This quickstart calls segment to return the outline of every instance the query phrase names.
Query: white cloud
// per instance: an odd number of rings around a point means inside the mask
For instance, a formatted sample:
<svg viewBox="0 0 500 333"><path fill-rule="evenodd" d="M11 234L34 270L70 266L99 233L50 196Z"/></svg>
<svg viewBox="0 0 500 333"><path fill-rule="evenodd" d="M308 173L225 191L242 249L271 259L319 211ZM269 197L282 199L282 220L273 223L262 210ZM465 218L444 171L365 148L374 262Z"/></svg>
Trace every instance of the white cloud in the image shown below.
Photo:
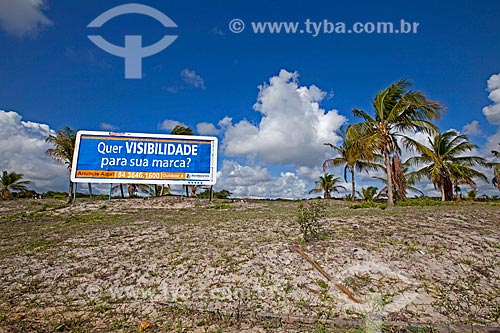
<svg viewBox="0 0 500 333"><path fill-rule="evenodd" d="M225 131L230 127L232 126L232 118L227 116L218 122L218 127L216 126L212 123L204 122L197 124L197 132L201 135L215 135Z"/></svg>
<svg viewBox="0 0 500 333"><path fill-rule="evenodd" d="M197 74L195 70L191 70L186 68L182 70L180 74L183 79L183 81L187 84L196 88L198 88L204 90L206 89L204 80L201 76Z"/></svg>
<svg viewBox="0 0 500 333"><path fill-rule="evenodd" d="M26 121L22 121L22 117L17 113L0 110L0 127L2 130L0 133L0 171L6 170L19 173L24 174L24 179L31 181L29 188L42 192L50 190L63 191L67 191L67 187L69 179L69 174L65 165L58 163L46 155L46 150L52 146L45 142L46 137L53 132L48 125Z"/></svg>
<svg viewBox="0 0 500 333"><path fill-rule="evenodd" d="M197 131L198 134L203 135L215 135L220 132L219 131L212 123L203 122L196 125Z"/></svg>
<svg viewBox="0 0 500 333"><path fill-rule="evenodd" d="M314 85L307 87L298 85L298 74L281 70L278 76L271 77L269 84L259 86L260 91L254 109L262 114L262 118L259 124L255 125L245 119L233 125L227 117L224 121L226 128L222 146L223 152L229 156L254 156L266 163L313 167L321 165L324 159L328 156L329 150L322 144L328 142L336 144L340 139L335 133L346 120L344 116L339 115L337 110L331 110L327 112L319 107L319 103L324 99L326 94Z"/></svg>
<svg viewBox="0 0 500 333"><path fill-rule="evenodd" d="M158 126L159 129L164 130L170 131L174 129L176 125L182 125L186 126L184 124L176 120L172 120L168 119L160 123Z"/></svg>
<svg viewBox="0 0 500 333"><path fill-rule="evenodd" d="M302 177L309 180L310 181L314 181L318 179L319 177L323 175L323 173L322 169L318 167L314 168L313 168L306 166L301 166L296 169L297 174Z"/></svg>
<svg viewBox="0 0 500 333"><path fill-rule="evenodd" d="M221 129L225 130L231 126L232 126L232 118L227 116L218 122L218 124Z"/></svg>
<svg viewBox="0 0 500 333"><path fill-rule="evenodd" d="M308 182L300 178L294 172L281 172L279 177L272 177L267 169L260 166L243 166L234 161L224 160L220 169L217 174L218 179L217 184L217 189L226 189L233 193L233 197L270 198L285 198L289 199L302 198L307 197L308 187Z"/></svg>
<svg viewBox="0 0 500 333"><path fill-rule="evenodd" d="M494 103L491 105L483 108L483 113L491 124L500 125L500 74L495 74L497 75L492 75L489 79L487 84L489 93L489 99Z"/></svg>
<svg viewBox="0 0 500 333"><path fill-rule="evenodd" d="M105 131L114 131L119 129L120 128L116 126L109 123L103 122L100 123L100 128Z"/></svg>
<svg viewBox="0 0 500 333"><path fill-rule="evenodd" d="M485 146L484 152L485 156L490 157L492 156L491 150L500 151L500 127L497 132L489 137Z"/></svg>
<svg viewBox="0 0 500 333"><path fill-rule="evenodd" d="M42 12L47 2L43 0L0 0L0 28L10 34L17 37L23 37L36 34L45 28L53 24L53 22Z"/></svg>
<svg viewBox="0 0 500 333"><path fill-rule="evenodd" d="M462 130L463 133L469 136L478 136L482 135L482 130L480 129L479 122L476 120L475 120L470 123L465 125Z"/></svg>
<svg viewBox="0 0 500 333"><path fill-rule="evenodd" d="M162 88L164 90L170 93L174 94L179 92L185 89L191 88L195 88L205 90L206 88L205 84L205 80L194 70L189 69L185 68L180 73L180 77L182 78L182 82L176 82Z"/></svg>

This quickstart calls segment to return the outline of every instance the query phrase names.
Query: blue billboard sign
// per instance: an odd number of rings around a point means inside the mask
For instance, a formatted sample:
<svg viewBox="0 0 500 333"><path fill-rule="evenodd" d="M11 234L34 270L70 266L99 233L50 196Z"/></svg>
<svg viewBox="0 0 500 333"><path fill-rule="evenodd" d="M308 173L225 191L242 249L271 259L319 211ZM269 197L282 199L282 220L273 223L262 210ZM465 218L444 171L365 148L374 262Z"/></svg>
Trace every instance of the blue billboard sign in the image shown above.
<svg viewBox="0 0 500 333"><path fill-rule="evenodd" d="M70 180L74 182L105 183L177 184L200 185L214 185L216 181L217 146L218 142L216 137L134 133L118 133L94 131L79 131L77 135Z"/></svg>

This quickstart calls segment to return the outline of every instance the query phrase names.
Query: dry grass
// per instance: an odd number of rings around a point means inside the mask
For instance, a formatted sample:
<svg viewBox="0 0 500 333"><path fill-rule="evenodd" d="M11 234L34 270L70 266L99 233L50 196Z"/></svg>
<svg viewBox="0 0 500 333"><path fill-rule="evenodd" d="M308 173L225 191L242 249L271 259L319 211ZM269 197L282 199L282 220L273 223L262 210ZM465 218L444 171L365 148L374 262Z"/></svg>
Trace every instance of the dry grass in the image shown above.
<svg viewBox="0 0 500 333"><path fill-rule="evenodd" d="M363 300L363 304L353 303L289 246L299 241L300 232L294 215L299 203L288 201L258 201L242 202L187 200L180 202L175 197L148 200L81 201L69 208L59 201L41 200L0 201L0 332L137 332L141 322L148 321L154 324L148 331L161 332L325 332L340 330L333 325L345 324L344 332L362 332L371 330L433 332L453 329L458 332L474 325L479 328L498 326L500 309L500 206L493 203L466 203L425 207L396 207L390 211L377 208L352 210L349 203L332 201L327 204L327 218L322 221L325 232L320 241L302 244L301 248L331 275Z"/></svg>

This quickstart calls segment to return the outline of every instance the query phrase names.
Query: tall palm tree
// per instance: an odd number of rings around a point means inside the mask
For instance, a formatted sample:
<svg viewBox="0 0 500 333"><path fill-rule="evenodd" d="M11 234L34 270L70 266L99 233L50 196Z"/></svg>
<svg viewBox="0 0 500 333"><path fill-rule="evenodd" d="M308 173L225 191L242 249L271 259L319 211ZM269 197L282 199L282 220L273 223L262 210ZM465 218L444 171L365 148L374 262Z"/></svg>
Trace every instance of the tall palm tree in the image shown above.
<svg viewBox="0 0 500 333"><path fill-rule="evenodd" d="M0 179L0 192L3 199L7 199L11 195L11 191L15 191L24 192L28 190L26 185L30 183L30 181L22 181L24 175L13 172L3 171L2 175Z"/></svg>
<svg viewBox="0 0 500 333"><path fill-rule="evenodd" d="M55 135L51 134L46 138L46 142L50 143L55 147L47 149L47 154L56 160L63 163L67 165L68 170L71 174L72 163L76 140L76 132L66 125L62 130L58 130ZM68 196L67 203L71 203L73 199L73 183L70 179L69 184L69 191Z"/></svg>
<svg viewBox="0 0 500 333"><path fill-rule="evenodd" d="M351 200L354 201L356 192L355 173L356 169L359 172L381 169L383 166L377 163L366 160L365 149L359 145L359 140L348 137L345 131L341 131L341 135L343 142L341 146L336 146L330 143L324 143L337 152L339 156L325 160L323 164L323 171L326 171L328 167L332 167L344 165L344 180L348 183L347 174L350 173L352 186L351 191Z"/></svg>
<svg viewBox="0 0 500 333"><path fill-rule="evenodd" d="M334 177L334 175L333 174L325 173L324 175L319 177L319 179L314 183L318 186L317 187L313 189L308 193L319 193L323 192L323 195L324 199L330 199L331 197L331 193L334 192L338 192L340 188L345 190L345 187L340 185L335 185L339 182L340 178L338 177Z"/></svg>
<svg viewBox="0 0 500 333"><path fill-rule="evenodd" d="M498 187L497 188L500 190L500 165L495 165L494 168L494 176L492 180L493 185ZM500 153L499 151L495 151L493 150L492 152L495 157L500 158ZM500 146L500 143L499 144Z"/></svg>
<svg viewBox="0 0 500 333"><path fill-rule="evenodd" d="M363 110L353 109L353 115L363 118L362 122L349 126L348 131L352 131L361 137L363 143L367 150L382 154L387 175L388 187L393 189L395 185L395 176L393 161L394 157L399 158L400 154L400 149L397 142L397 137L403 137L405 132L421 131L425 133L432 134L436 132L438 128L430 121L439 118L444 107L441 103L434 101L428 100L424 93L417 91L409 90L411 83L407 80L401 80L392 84L387 88L379 92L376 96L373 102L375 113L374 118ZM393 191L388 191L387 205L392 206L394 202L394 198Z"/></svg>
<svg viewBox="0 0 500 333"><path fill-rule="evenodd" d="M453 193L453 185L466 184L475 187L475 178L487 180L484 174L473 169L474 166L481 166L488 167L492 166L483 158L478 156L464 156L464 154L478 147L469 141L466 135L460 134L453 130L437 134L432 138L428 137L429 147L412 139L406 139L406 146L413 148L421 155L409 158L406 163L413 166L425 165L424 167L411 173L410 177L417 180L426 177L430 179L435 187L440 189L442 201L448 201L452 199Z"/></svg>

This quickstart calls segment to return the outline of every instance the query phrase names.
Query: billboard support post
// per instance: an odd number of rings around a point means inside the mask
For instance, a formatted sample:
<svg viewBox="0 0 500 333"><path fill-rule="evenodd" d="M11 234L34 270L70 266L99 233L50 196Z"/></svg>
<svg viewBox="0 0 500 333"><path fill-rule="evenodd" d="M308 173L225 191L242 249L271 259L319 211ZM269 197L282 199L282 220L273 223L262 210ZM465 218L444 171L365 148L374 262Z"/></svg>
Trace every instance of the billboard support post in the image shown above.
<svg viewBox="0 0 500 333"><path fill-rule="evenodd" d="M90 200L93 201L93 199L92 186L90 182L89 181L88 186L90 196Z"/></svg>
<svg viewBox="0 0 500 333"><path fill-rule="evenodd" d="M77 193L77 184L78 183L74 182L73 187L73 203L76 203Z"/></svg>

